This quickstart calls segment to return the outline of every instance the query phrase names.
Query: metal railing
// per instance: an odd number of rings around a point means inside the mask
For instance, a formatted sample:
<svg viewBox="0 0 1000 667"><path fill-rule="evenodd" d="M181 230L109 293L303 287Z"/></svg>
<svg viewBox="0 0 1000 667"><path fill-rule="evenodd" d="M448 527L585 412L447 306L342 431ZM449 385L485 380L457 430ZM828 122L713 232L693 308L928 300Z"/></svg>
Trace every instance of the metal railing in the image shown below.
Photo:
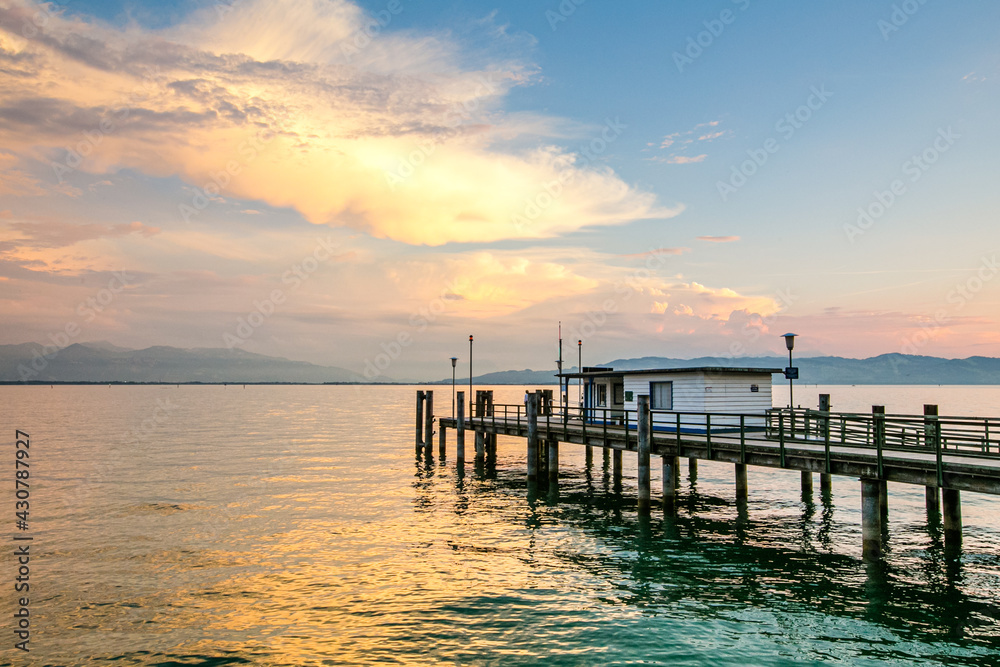
<svg viewBox="0 0 1000 667"><path fill-rule="evenodd" d="M1000 459L1000 418L991 418L826 412L806 409L775 408L762 413L734 413L651 410L654 442L668 442L674 437L678 446L696 441L706 445L710 458L713 448L739 449L741 462L745 461L746 447L765 440L777 445L783 466L788 446L807 445L822 445L826 463L825 470L830 471L831 447L874 449L881 475L885 452L916 452L934 455L940 480L943 468L942 456ZM617 408L586 408L569 406L545 405L540 408L536 423L549 434L561 435L568 441L570 433L625 441L626 449L637 447L636 411ZM472 418L488 423L520 426L527 423L527 406L514 404L493 404L492 409Z"/></svg>

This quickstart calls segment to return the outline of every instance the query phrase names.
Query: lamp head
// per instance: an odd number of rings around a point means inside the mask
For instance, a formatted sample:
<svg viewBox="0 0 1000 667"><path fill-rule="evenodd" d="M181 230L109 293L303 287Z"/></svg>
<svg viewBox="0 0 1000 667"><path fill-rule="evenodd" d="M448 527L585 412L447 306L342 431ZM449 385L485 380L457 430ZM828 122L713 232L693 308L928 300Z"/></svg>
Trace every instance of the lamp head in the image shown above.
<svg viewBox="0 0 1000 667"><path fill-rule="evenodd" d="M458 358L456 357L451 357L451 363L453 368L455 368L457 363Z"/></svg>
<svg viewBox="0 0 1000 667"><path fill-rule="evenodd" d="M473 342L473 335L470 335L469 338L470 343Z"/></svg>
<svg viewBox="0 0 1000 667"><path fill-rule="evenodd" d="M794 340L797 334L793 333L787 333L782 335L783 339L784 337L787 350L792 351L794 347Z"/></svg>

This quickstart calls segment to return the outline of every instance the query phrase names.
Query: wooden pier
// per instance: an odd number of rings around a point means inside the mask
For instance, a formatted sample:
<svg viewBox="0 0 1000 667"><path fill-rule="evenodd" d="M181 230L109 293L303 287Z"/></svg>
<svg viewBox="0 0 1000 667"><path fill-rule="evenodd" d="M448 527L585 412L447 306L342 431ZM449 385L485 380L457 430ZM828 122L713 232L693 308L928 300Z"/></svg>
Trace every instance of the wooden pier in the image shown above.
<svg viewBox="0 0 1000 667"><path fill-rule="evenodd" d="M560 407L552 404L551 391L527 393L525 405L493 404L492 391L478 391L471 416L463 414L464 392L458 392L456 419L439 417L439 455L445 456L446 429L456 429L458 448L456 464L464 466L464 431L471 429L476 435L476 463L496 456L496 435L526 438L526 473L529 484L540 483L540 470L546 470L549 484L558 484L560 443L586 446L589 461L595 446L612 453L614 484L620 489L623 452L635 452L638 458L638 512L651 513L650 464L652 455L662 458L662 507L667 514L675 511L679 462L686 457L693 469L699 460L727 462L735 465L735 493L738 503L747 501L747 465L800 471L803 494L813 494L813 473L821 475L821 488L829 491L832 474L851 477L861 481L863 552L865 560L881 559L883 526L888 519L887 481L926 486L927 512L941 513L948 547L961 545L961 491L1000 494L1000 419L938 416L937 405L924 405L924 416L886 414L882 406L873 406L871 415L802 409L775 409L755 413L681 412L650 409L648 397L638 396L638 410ZM417 392L416 451L430 453L432 438L432 392ZM821 406L829 406L828 397L822 396Z"/></svg>

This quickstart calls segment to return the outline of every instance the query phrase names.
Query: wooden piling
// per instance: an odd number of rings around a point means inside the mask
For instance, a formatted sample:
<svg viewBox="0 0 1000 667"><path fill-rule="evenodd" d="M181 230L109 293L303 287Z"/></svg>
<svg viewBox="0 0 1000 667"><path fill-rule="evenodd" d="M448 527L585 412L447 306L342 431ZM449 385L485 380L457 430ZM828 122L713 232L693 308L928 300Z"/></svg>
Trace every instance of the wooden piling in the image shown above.
<svg viewBox="0 0 1000 667"><path fill-rule="evenodd" d="M937 451L939 446L938 437L939 432L937 423L938 413L938 406L934 404L924 404L923 408L924 420L924 443ZM925 490L925 497L928 514L935 516L940 514L940 507L938 486L928 486ZM938 479L939 485L942 480Z"/></svg>
<svg viewBox="0 0 1000 667"><path fill-rule="evenodd" d="M748 497L748 488L747 465L738 463L734 465L735 467L736 497L738 501L746 501Z"/></svg>
<svg viewBox="0 0 1000 667"><path fill-rule="evenodd" d="M423 416L424 392L421 390L417 390L416 395L416 419L415 444L416 454L420 455L423 442L423 433L424 421Z"/></svg>
<svg viewBox="0 0 1000 667"><path fill-rule="evenodd" d="M548 459L547 464L548 480L550 485L558 485L559 471L559 441L554 438L549 438L547 444Z"/></svg>
<svg viewBox="0 0 1000 667"><path fill-rule="evenodd" d="M457 424L456 435L456 465L461 466L465 464L465 412L464 391L457 392L456 408L457 412L456 417Z"/></svg>
<svg viewBox="0 0 1000 667"><path fill-rule="evenodd" d="M940 517L941 510L940 495L937 487L927 486L925 489L925 495L926 509L929 519L932 519Z"/></svg>
<svg viewBox="0 0 1000 667"><path fill-rule="evenodd" d="M821 495L825 496L829 496L832 492L832 475L827 473L820 473L821 491Z"/></svg>
<svg viewBox="0 0 1000 667"><path fill-rule="evenodd" d="M814 491L812 471L801 471L801 490L803 498L812 498Z"/></svg>
<svg viewBox="0 0 1000 667"><path fill-rule="evenodd" d="M962 517L961 508L960 491L956 489L942 488L941 490L943 519L945 540L946 544L955 547L960 546L962 541Z"/></svg>
<svg viewBox="0 0 1000 667"><path fill-rule="evenodd" d="M665 513L669 515L674 514L676 507L677 469L679 465L679 457L671 455L663 455L661 458L661 468L663 492L663 504Z"/></svg>
<svg viewBox="0 0 1000 667"><path fill-rule="evenodd" d="M650 510L650 462L651 440L649 397L641 394L638 398L638 414L637 418L638 446L638 510L640 514L648 514Z"/></svg>
<svg viewBox="0 0 1000 667"><path fill-rule="evenodd" d="M696 478L698 469L698 459L691 456L688 460L689 475Z"/></svg>
<svg viewBox="0 0 1000 667"><path fill-rule="evenodd" d="M438 453L440 458L444 459L446 455L446 430L443 425L439 424L439 442Z"/></svg>
<svg viewBox="0 0 1000 667"><path fill-rule="evenodd" d="M593 465L593 447L588 444L585 448L585 465L589 467Z"/></svg>
<svg viewBox="0 0 1000 667"><path fill-rule="evenodd" d="M486 449L488 458L495 460L496 454L496 443L497 437L495 433L489 433L486 437ZM494 415L494 394L493 390L487 390L485 394L486 417L491 419Z"/></svg>
<svg viewBox="0 0 1000 667"><path fill-rule="evenodd" d="M881 526L883 530L888 529L888 495L887 480L880 480L880 494L879 498L880 506L880 514Z"/></svg>
<svg viewBox="0 0 1000 667"><path fill-rule="evenodd" d="M433 397L433 391L425 391L425 432L424 445L426 453L430 456L433 442L434 426Z"/></svg>
<svg viewBox="0 0 1000 667"><path fill-rule="evenodd" d="M867 561L878 561L881 557L881 542L882 538L880 508L881 483L876 479L863 478L861 482L862 488L862 524L863 546L863 558Z"/></svg>
<svg viewBox="0 0 1000 667"><path fill-rule="evenodd" d="M527 418L527 478L529 482L537 482L538 474L538 436L537 423L539 400L537 394L530 393L526 404Z"/></svg>

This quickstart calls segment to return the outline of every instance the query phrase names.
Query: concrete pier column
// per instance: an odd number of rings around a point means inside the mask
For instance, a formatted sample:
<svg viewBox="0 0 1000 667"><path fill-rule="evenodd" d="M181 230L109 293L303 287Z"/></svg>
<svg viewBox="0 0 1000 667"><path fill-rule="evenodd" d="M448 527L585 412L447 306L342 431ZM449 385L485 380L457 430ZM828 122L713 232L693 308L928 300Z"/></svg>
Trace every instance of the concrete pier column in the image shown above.
<svg viewBox="0 0 1000 667"><path fill-rule="evenodd" d="M813 476L811 471L801 471L801 490L803 497L812 498L814 490L813 483Z"/></svg>
<svg viewBox="0 0 1000 667"><path fill-rule="evenodd" d="M539 456L538 445L538 435L537 422L539 401L537 394L533 393L528 395L527 410L527 426L528 430L527 441L527 478L529 482L536 482L538 478L538 460Z"/></svg>
<svg viewBox="0 0 1000 667"><path fill-rule="evenodd" d="M423 441L423 433L424 421L423 417L424 397L424 393L421 389L416 392L416 417L415 446L416 454L420 454Z"/></svg>
<svg viewBox="0 0 1000 667"><path fill-rule="evenodd" d="M679 461L678 457L671 455L663 455L661 458L661 463L663 494L663 500L664 510L666 514L670 515L674 513L676 508L676 492L677 488L676 481Z"/></svg>
<svg viewBox="0 0 1000 667"><path fill-rule="evenodd" d="M747 465L738 463L734 465L735 467L736 497L738 501L746 501L748 497Z"/></svg>
<svg viewBox="0 0 1000 667"><path fill-rule="evenodd" d="M862 479L862 523L863 545L863 558L867 561L878 561L881 557L881 537L882 539L880 506L881 486L880 481L876 479Z"/></svg>
<svg viewBox="0 0 1000 667"><path fill-rule="evenodd" d="M559 441L554 438L550 438L547 443L548 463L547 461L548 474L548 478L550 485L554 485L558 484L559 474Z"/></svg>
<svg viewBox="0 0 1000 667"><path fill-rule="evenodd" d="M955 489L941 488L942 508L942 515L946 545L954 547L960 546L962 541L962 517L961 508L960 491Z"/></svg>
<svg viewBox="0 0 1000 667"><path fill-rule="evenodd" d="M465 415L464 392L457 392L456 407L456 420L457 424L456 431L456 464L461 467L465 462Z"/></svg>
<svg viewBox="0 0 1000 667"><path fill-rule="evenodd" d="M926 510L929 518L934 517L940 517L941 510L940 495L937 487L927 486L925 489Z"/></svg>
<svg viewBox="0 0 1000 667"><path fill-rule="evenodd" d="M638 485L638 510L640 514L648 514L650 510L650 462L651 440L649 396L642 395L638 397L638 422L637 426L638 438L638 467L637 471Z"/></svg>
<svg viewBox="0 0 1000 667"><path fill-rule="evenodd" d="M832 492L832 475L827 473L820 473L821 491L821 495L826 496L830 495Z"/></svg>
<svg viewBox="0 0 1000 667"><path fill-rule="evenodd" d="M427 454L430 455L433 443L434 423L433 400L433 391L425 391L425 431L424 446Z"/></svg>

